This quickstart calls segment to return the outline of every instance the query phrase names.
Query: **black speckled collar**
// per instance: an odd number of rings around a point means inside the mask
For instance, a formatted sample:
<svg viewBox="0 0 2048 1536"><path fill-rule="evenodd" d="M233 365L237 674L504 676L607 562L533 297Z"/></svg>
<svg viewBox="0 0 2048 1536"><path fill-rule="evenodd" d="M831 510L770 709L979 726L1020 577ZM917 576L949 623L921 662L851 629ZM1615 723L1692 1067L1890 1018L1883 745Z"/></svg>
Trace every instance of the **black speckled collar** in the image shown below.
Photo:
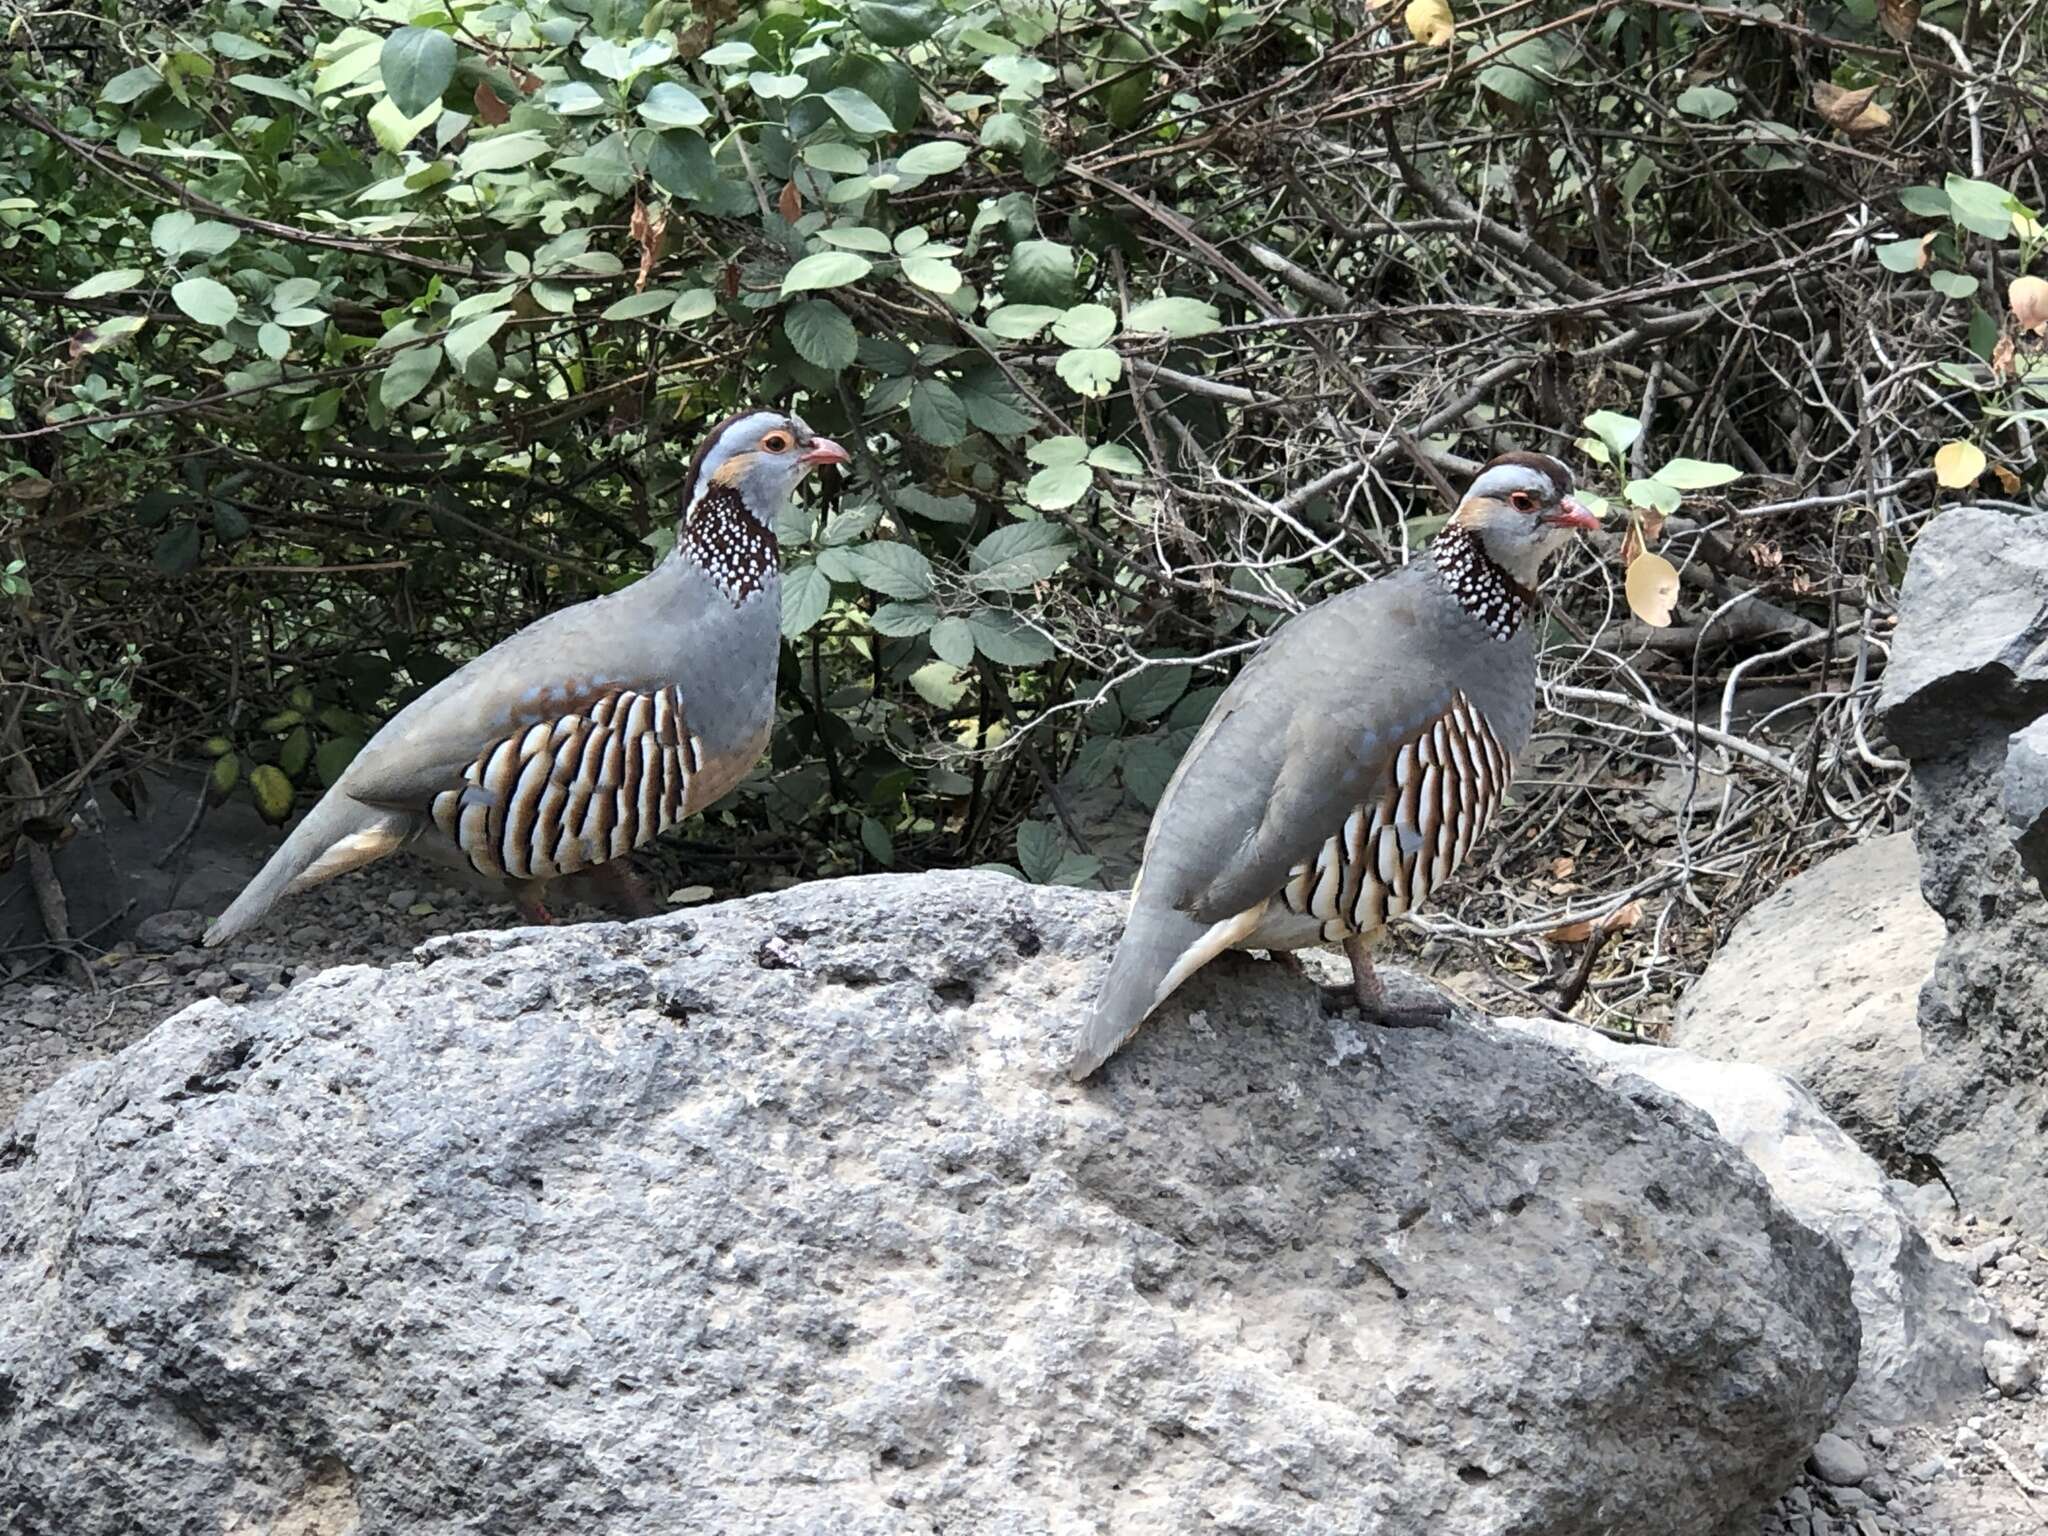
<svg viewBox="0 0 2048 1536"><path fill-rule="evenodd" d="M766 588L777 570L778 550L774 534L749 511L737 489L715 484L699 499L687 518L679 545L680 555L705 573L736 608Z"/></svg>
<svg viewBox="0 0 2048 1536"><path fill-rule="evenodd" d="M1465 528L1450 524L1438 532L1430 547L1430 555L1443 583L1464 609L1483 624L1495 639L1505 642L1516 634L1525 618L1539 609L1537 593L1515 580L1485 552L1478 539Z"/></svg>

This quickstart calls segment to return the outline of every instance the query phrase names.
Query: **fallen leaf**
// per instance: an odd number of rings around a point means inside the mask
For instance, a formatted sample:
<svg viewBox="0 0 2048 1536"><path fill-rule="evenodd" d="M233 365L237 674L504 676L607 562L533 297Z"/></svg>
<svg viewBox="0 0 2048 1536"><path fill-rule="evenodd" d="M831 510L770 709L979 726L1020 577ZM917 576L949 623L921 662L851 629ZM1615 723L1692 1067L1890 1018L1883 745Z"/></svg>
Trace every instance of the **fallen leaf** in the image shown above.
<svg viewBox="0 0 2048 1536"><path fill-rule="evenodd" d="M1634 899L1600 921L1601 931L1608 933L1630 931L1640 923L1644 914L1643 902Z"/></svg>
<svg viewBox="0 0 2048 1536"><path fill-rule="evenodd" d="M1666 513L1654 507L1640 510L1639 521L1645 544L1654 544L1659 537L1666 520Z"/></svg>
<svg viewBox="0 0 2048 1536"><path fill-rule="evenodd" d="M1885 33L1896 41L1903 42L1909 41L1916 28L1922 6L1920 0L1880 0L1878 20Z"/></svg>
<svg viewBox="0 0 2048 1536"><path fill-rule="evenodd" d="M1931 246L1937 237L1939 231L1926 233L1921 238L1916 261L1916 270L1924 271L1931 263Z"/></svg>
<svg viewBox="0 0 2048 1536"><path fill-rule="evenodd" d="M1581 943L1591 938L1594 932L1594 923L1590 920L1583 920L1554 928L1544 933L1542 937L1547 940L1559 943Z"/></svg>
<svg viewBox="0 0 2048 1536"><path fill-rule="evenodd" d="M1645 623L1655 627L1669 626L1679 591L1679 577L1676 568L1662 556L1645 553L1632 562L1626 571L1625 590L1628 603L1633 613Z"/></svg>
<svg viewBox="0 0 2048 1536"><path fill-rule="evenodd" d="M2040 335L2048 331L2048 281L2036 276L2027 275L2013 279L2008 291L2008 307L2018 328L2031 334Z"/></svg>
<svg viewBox="0 0 2048 1536"><path fill-rule="evenodd" d="M515 82L523 93L531 95L541 89L543 82L539 76L522 68L514 71Z"/></svg>
<svg viewBox="0 0 2048 1536"><path fill-rule="evenodd" d="M1626 570L1646 550L1636 527L1632 521L1624 536L1620 551L1620 560Z"/></svg>
<svg viewBox="0 0 2048 1536"><path fill-rule="evenodd" d="M1951 489L1965 489L1974 484L1987 468L1986 456L1974 444L1961 440L1953 440L1943 444L1935 453L1933 463L1939 485Z"/></svg>
<svg viewBox="0 0 2048 1536"><path fill-rule="evenodd" d="M670 904L681 905L697 904L710 899L714 894L713 888L706 885L691 885L668 893L667 900Z"/></svg>
<svg viewBox="0 0 2048 1536"><path fill-rule="evenodd" d="M479 82L472 97L479 117L487 124L495 126L505 124L509 119L509 108L496 94L488 82Z"/></svg>
<svg viewBox="0 0 2048 1536"><path fill-rule="evenodd" d="M2006 494L2011 495L2019 493L2022 483L2020 476L2004 464L1992 465L1992 470Z"/></svg>
<svg viewBox="0 0 2048 1536"><path fill-rule="evenodd" d="M1870 133L1889 126L1892 117L1888 111L1873 100L1878 87L1874 85L1856 90L1847 90L1825 81L1816 81L1812 88L1812 101L1817 111L1831 126L1850 134Z"/></svg>
<svg viewBox="0 0 2048 1536"><path fill-rule="evenodd" d="M2013 339L2008 335L2001 335L1994 344L1989 361L1990 367L1996 377L2017 377L2018 372L2015 361L2016 349Z"/></svg>
<svg viewBox="0 0 2048 1536"><path fill-rule="evenodd" d="M1410 0L1403 13L1405 24L1415 40L1427 47L1449 47L1456 37L1456 23L1446 0Z"/></svg>
<svg viewBox="0 0 2048 1536"><path fill-rule="evenodd" d="M1550 867L1552 877L1560 880L1567 879L1575 872L1576 862L1574 858L1568 855L1559 855L1552 860Z"/></svg>
<svg viewBox="0 0 2048 1536"><path fill-rule="evenodd" d="M778 208L785 221L792 224L796 223L802 215L802 207L800 195L794 179L786 183L779 196Z"/></svg>

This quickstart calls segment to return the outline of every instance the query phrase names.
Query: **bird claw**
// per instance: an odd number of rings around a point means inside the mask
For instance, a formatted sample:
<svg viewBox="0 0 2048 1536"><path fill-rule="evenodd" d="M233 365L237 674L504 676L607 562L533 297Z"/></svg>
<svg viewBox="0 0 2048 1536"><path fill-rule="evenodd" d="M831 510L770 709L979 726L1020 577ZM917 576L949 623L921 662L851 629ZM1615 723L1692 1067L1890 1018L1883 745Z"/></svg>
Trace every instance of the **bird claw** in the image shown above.
<svg viewBox="0 0 2048 1536"><path fill-rule="evenodd" d="M1318 987L1322 1010L1329 1015L1357 1014L1364 1022L1387 1028L1446 1028L1451 1017L1451 1007L1443 999L1436 999L1415 1003L1370 1005L1360 998L1354 986L1330 985Z"/></svg>

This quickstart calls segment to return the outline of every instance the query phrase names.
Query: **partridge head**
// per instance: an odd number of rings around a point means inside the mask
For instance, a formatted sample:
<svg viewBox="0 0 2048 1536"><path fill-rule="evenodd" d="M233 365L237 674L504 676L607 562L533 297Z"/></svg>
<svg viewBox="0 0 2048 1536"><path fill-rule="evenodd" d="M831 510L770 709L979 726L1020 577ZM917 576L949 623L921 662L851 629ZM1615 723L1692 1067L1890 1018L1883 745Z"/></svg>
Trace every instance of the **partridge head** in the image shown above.
<svg viewBox="0 0 2048 1536"><path fill-rule="evenodd" d="M846 451L792 414L755 409L713 427L686 470L675 548L647 576L620 591L547 615L478 657L408 704L369 742L211 930L205 942L215 946L259 921L280 898L406 848L501 883L528 916L547 920L540 894L553 879L598 873L643 911L647 901L624 871L628 853L723 796L750 770L769 740L781 611L774 526L795 488L814 467L846 462Z"/></svg>
<svg viewBox="0 0 2048 1536"><path fill-rule="evenodd" d="M1284 952L1323 943L1342 945L1352 965L1354 998L1369 1019L1399 1023L1372 967L1370 947L1390 919L1414 910L1463 863L1502 804L1514 765L1531 735L1536 699L1535 586L1546 559L1597 519L1575 498L1571 470L1548 454L1513 451L1487 463L1424 557L1388 577L1329 599L1285 624L1218 700L1170 781L1155 812L1124 932L1092 1015L1078 1033L1069 1070L1086 1078L1194 972L1228 947Z"/></svg>

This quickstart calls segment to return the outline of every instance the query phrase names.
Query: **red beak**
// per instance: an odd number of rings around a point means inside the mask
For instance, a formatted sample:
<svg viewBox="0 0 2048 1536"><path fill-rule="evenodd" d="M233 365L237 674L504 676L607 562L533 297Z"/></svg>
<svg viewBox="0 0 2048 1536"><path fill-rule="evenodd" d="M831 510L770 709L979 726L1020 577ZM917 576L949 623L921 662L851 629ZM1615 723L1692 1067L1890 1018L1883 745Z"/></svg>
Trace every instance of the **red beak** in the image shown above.
<svg viewBox="0 0 2048 1536"><path fill-rule="evenodd" d="M798 463L803 466L833 465L847 463L850 456L846 450L834 440L820 437L814 439L811 446L800 457Z"/></svg>
<svg viewBox="0 0 2048 1536"><path fill-rule="evenodd" d="M1603 526L1598 516L1578 502L1571 495L1565 495L1560 501L1558 508L1541 519L1548 525L1598 532Z"/></svg>

